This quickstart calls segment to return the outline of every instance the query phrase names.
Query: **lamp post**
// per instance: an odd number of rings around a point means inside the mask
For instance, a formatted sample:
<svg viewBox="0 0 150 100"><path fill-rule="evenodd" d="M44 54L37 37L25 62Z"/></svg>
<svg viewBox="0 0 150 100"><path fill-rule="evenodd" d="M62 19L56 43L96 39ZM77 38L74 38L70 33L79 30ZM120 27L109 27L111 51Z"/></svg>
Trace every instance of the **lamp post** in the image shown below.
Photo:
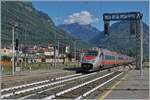
<svg viewBox="0 0 150 100"><path fill-rule="evenodd" d="M27 50L27 32L26 34L27 30L25 27L25 47L24 45L25 49L25 68L27 65L27 56L26 58L27 54L26 52ZM25 25L28 27L28 24Z"/></svg>
<svg viewBox="0 0 150 100"><path fill-rule="evenodd" d="M12 51L13 54L12 57L13 55L12 60L12 73L14 76L15 68L14 62L15 64L14 57L15 48L14 45L15 45L14 42L14 35L15 27L13 25L12 30L12 44L13 48Z"/></svg>
<svg viewBox="0 0 150 100"><path fill-rule="evenodd" d="M74 40L74 56L76 62L76 40Z"/></svg>
<svg viewBox="0 0 150 100"><path fill-rule="evenodd" d="M54 39L55 37L54 42L54 67L56 67L56 32L54 32Z"/></svg>
<svg viewBox="0 0 150 100"><path fill-rule="evenodd" d="M14 75L15 71L15 63L14 56L15 52L14 54L15 50L15 42L14 44L15 36L15 29L18 25L16 22L14 26L12 26L12 47L13 45L12 54L13 52L12 59L12 75Z"/></svg>
<svg viewBox="0 0 150 100"><path fill-rule="evenodd" d="M142 78L143 75L143 23L141 19L140 22L140 53L141 57L140 62L140 74Z"/></svg>

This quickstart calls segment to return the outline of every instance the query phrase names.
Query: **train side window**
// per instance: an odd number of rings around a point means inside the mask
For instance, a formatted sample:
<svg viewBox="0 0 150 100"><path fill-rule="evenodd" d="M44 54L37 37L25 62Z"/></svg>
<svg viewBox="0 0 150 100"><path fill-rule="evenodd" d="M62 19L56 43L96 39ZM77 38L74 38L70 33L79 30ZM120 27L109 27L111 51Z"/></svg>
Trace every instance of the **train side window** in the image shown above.
<svg viewBox="0 0 150 100"><path fill-rule="evenodd" d="M115 60L115 56L105 55L105 59L108 60Z"/></svg>
<svg viewBox="0 0 150 100"><path fill-rule="evenodd" d="M121 57L117 57L120 59L118 60L123 60L125 58Z"/></svg>
<svg viewBox="0 0 150 100"><path fill-rule="evenodd" d="M105 60L108 60L108 56L106 54L105 56Z"/></svg>

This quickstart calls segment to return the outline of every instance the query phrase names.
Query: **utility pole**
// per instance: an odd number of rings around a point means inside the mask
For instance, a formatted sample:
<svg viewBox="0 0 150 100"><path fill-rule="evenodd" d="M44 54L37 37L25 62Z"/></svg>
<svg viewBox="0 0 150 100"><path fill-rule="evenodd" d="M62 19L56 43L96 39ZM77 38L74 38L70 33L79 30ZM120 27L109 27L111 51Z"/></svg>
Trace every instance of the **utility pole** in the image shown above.
<svg viewBox="0 0 150 100"><path fill-rule="evenodd" d="M58 64L59 62L59 39L58 41Z"/></svg>
<svg viewBox="0 0 150 100"><path fill-rule="evenodd" d="M139 30L137 30L136 35L136 69L139 69L140 71L140 75L142 78L143 74L143 23L141 19L137 21L137 26Z"/></svg>
<svg viewBox="0 0 150 100"><path fill-rule="evenodd" d="M13 48L12 53L13 51L12 55L13 53L12 57L13 55L12 60L12 75L14 75L15 71L15 58L14 60L15 56L15 41L14 43L15 37L15 29L18 25L16 22L15 25L12 26L12 44Z"/></svg>
<svg viewBox="0 0 150 100"><path fill-rule="evenodd" d="M141 42L140 47L140 53L141 57L140 62L140 75L143 76L143 23L141 19L140 22L140 42L141 40L140 44Z"/></svg>
<svg viewBox="0 0 150 100"><path fill-rule="evenodd" d="M26 44L26 28L25 31L25 50L27 45ZM26 49L25 51L25 68L26 66Z"/></svg>
<svg viewBox="0 0 150 100"><path fill-rule="evenodd" d="M56 32L54 32L54 67L56 67Z"/></svg>
<svg viewBox="0 0 150 100"><path fill-rule="evenodd" d="M14 41L14 34L15 28L16 27L12 26L12 46L13 46L12 50L13 48L12 53L12 75L14 75L15 69L15 68L14 61L15 63L14 59L14 55L15 49L14 44L15 46Z"/></svg>
<svg viewBox="0 0 150 100"><path fill-rule="evenodd" d="M74 56L76 62L76 40L74 40Z"/></svg>

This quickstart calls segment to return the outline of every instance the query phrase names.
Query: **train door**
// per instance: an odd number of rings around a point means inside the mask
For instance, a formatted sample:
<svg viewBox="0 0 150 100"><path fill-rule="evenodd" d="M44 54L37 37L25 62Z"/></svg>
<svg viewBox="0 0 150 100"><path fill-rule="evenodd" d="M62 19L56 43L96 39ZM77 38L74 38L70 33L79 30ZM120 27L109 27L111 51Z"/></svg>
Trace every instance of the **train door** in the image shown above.
<svg viewBox="0 0 150 100"><path fill-rule="evenodd" d="M103 63L104 58L104 54L103 54L102 50L100 50L99 61L99 68L100 70L103 66L102 61Z"/></svg>
<svg viewBox="0 0 150 100"><path fill-rule="evenodd" d="M118 55L116 53L115 58L115 66L119 65L118 64Z"/></svg>

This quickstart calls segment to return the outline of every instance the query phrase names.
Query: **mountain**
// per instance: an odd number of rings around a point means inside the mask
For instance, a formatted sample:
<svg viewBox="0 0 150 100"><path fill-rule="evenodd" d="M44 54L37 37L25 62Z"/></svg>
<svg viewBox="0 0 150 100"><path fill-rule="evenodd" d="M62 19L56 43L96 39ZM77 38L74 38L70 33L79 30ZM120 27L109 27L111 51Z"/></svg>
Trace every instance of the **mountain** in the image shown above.
<svg viewBox="0 0 150 100"><path fill-rule="evenodd" d="M19 44L37 45L41 45L43 46L49 44L47 43L52 43L54 42L55 32L57 38L66 38L73 39L74 37L72 36L67 32L57 27L52 20L47 14L37 10L38 9L35 9L31 2L24 1L2 1L1 4L1 33L2 47L5 46L9 46L13 43L11 43L12 39L12 26L16 24L17 22L18 26L15 30L15 38L18 38L19 40ZM87 44L83 42L80 42L80 46L86 46ZM68 42L67 40L66 43Z"/></svg>
<svg viewBox="0 0 150 100"><path fill-rule="evenodd" d="M100 33L100 31L94 27L89 24L87 25L81 25L77 23L72 23L74 24L64 24L57 26L64 30L69 32L73 35L72 36L79 38L84 41L87 42L93 38Z"/></svg>
<svg viewBox="0 0 150 100"><path fill-rule="evenodd" d="M105 35L104 37L104 33L103 31L101 32L96 36L92 39L91 38L90 42L97 45L98 46L102 46L106 48L114 50L120 52L130 55L135 55L135 50L136 52L135 46L136 48L136 43L135 36L131 35L130 32L130 22L128 21L120 21L115 23L110 26L110 35L106 37ZM144 55L147 56L148 56L149 47L148 43L149 45L149 29L148 25L143 22L143 26L144 38Z"/></svg>

